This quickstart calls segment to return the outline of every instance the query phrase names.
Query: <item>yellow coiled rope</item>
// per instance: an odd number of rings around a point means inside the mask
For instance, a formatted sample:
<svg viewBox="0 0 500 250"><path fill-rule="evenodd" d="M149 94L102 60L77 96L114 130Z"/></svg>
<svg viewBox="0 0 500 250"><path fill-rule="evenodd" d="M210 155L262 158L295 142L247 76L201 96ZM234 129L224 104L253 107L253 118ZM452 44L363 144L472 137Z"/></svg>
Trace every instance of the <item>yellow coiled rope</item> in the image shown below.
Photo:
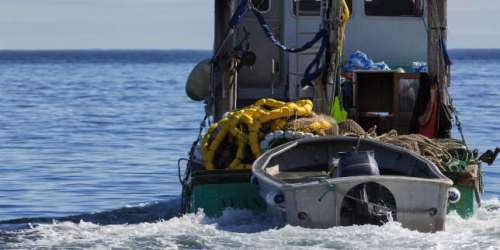
<svg viewBox="0 0 500 250"><path fill-rule="evenodd" d="M212 170L216 169L214 162L217 152L221 147L225 140L230 136L231 142L237 145L236 155L229 165L228 169L240 169L246 166L241 162L245 157L246 147L249 145L254 159L262 154L259 142L260 138L263 134L261 131L263 125L270 125L272 130L278 130L284 128L287 124L287 120L291 118L298 119L296 118L310 117L315 115L313 111L313 104L311 100L301 100L294 102L284 102L268 98L258 100L255 104L250 107L228 113L225 117L218 122L212 125L204 136L202 142L202 157L207 170ZM318 128L324 129L324 124ZM217 167L227 168L227 166L219 166Z"/></svg>

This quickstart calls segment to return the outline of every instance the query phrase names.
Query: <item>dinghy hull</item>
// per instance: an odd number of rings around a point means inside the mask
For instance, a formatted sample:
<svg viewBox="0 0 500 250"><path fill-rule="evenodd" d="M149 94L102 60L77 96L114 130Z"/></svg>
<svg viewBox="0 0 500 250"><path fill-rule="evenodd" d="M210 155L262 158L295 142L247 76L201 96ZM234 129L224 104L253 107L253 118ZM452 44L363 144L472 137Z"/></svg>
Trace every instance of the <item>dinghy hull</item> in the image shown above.
<svg viewBox="0 0 500 250"><path fill-rule="evenodd" d="M321 171L330 159L342 151L352 150L352 146L356 146L358 139L346 137L324 137L296 141L275 148L262 155L253 165L253 182L259 193L271 208L281 211L285 220L292 225L313 228L325 228L335 226L346 226L356 224L382 224L391 220L397 221L407 228L426 232L443 230L448 202L448 190L453 182L446 177L428 160L401 148L370 140L360 140L361 150L373 150L382 175L333 178Z"/></svg>

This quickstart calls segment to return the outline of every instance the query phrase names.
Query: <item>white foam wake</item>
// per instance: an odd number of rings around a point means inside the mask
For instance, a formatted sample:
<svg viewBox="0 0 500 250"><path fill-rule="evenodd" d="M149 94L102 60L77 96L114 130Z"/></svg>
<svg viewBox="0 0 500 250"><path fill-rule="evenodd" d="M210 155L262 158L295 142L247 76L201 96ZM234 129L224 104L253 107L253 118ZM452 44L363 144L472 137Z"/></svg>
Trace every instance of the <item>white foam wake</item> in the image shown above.
<svg viewBox="0 0 500 250"><path fill-rule="evenodd" d="M147 247L155 249L178 248L226 249L230 248L265 249L322 249L327 248L344 249L498 249L500 245L500 201L496 199L486 201L473 218L465 220L454 214L447 216L446 230L438 233L421 233L403 228L395 221L380 227L371 225L361 226L339 227L327 229L308 229L282 225L280 220L267 216L254 216L249 211L227 210L221 218L209 219L201 213L187 215L153 223L144 223L132 225L112 225L102 226L85 222L77 223L65 222L39 226L19 231L9 237L8 242L4 242L4 247L17 248L125 248L138 249Z"/></svg>

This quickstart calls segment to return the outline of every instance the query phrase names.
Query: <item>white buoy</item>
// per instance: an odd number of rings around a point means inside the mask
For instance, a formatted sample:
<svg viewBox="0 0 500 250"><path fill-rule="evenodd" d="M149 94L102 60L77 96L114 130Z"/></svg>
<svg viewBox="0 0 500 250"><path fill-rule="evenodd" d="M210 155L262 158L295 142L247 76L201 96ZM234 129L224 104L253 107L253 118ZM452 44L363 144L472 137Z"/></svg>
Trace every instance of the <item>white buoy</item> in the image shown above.
<svg viewBox="0 0 500 250"><path fill-rule="evenodd" d="M265 136L265 140L270 141L274 139L275 138L275 134L272 132L270 133Z"/></svg>
<svg viewBox="0 0 500 250"><path fill-rule="evenodd" d="M459 202L461 198L461 194L459 190L456 188L454 187L452 187L448 189L448 197L449 201L451 204L455 204Z"/></svg>
<svg viewBox="0 0 500 250"><path fill-rule="evenodd" d="M288 139L294 139L293 135L294 136L292 131L287 130L287 131L284 132L284 137Z"/></svg>
<svg viewBox="0 0 500 250"><path fill-rule="evenodd" d="M274 135L275 137L273 138L277 139L280 139L284 137L284 132L281 130L276 130L278 131L274 131Z"/></svg>
<svg viewBox="0 0 500 250"><path fill-rule="evenodd" d="M284 202L284 198L283 194L278 193L278 192L273 191L267 194L265 199L268 204L272 206L276 206L276 205Z"/></svg>
<svg viewBox="0 0 500 250"><path fill-rule="evenodd" d="M269 142L266 140L264 140L260 142L260 146L261 150L265 151L268 150L269 146Z"/></svg>
<svg viewBox="0 0 500 250"><path fill-rule="evenodd" d="M315 136L311 133L305 133L303 137L306 138L311 138Z"/></svg>
<svg viewBox="0 0 500 250"><path fill-rule="evenodd" d="M208 97L210 94L209 86L210 82L210 74L211 70L210 59L205 59L197 64L190 74L186 83L185 89L187 94L192 100L197 101L201 101Z"/></svg>
<svg viewBox="0 0 500 250"><path fill-rule="evenodd" d="M304 133L299 131L300 132L295 132L294 134L294 138L297 139L302 139L304 137Z"/></svg>

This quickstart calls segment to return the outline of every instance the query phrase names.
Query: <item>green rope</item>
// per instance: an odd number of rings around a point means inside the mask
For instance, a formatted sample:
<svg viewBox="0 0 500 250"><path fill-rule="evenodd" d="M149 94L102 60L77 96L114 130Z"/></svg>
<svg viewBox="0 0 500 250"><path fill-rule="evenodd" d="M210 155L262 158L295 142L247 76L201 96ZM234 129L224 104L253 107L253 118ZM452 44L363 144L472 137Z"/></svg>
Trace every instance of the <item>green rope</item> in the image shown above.
<svg viewBox="0 0 500 250"><path fill-rule="evenodd" d="M330 192L336 192L336 186L333 184L327 181L329 179L325 178L321 178L319 181L321 183L323 183L327 184L327 190L322 194L318 200L320 203L323 200L326 195Z"/></svg>
<svg viewBox="0 0 500 250"><path fill-rule="evenodd" d="M448 162L443 162L443 165L446 171L453 172L463 172L467 171L467 167L473 162L474 158L474 156L472 152L467 149L463 150L457 150L451 151L449 152L451 157Z"/></svg>

